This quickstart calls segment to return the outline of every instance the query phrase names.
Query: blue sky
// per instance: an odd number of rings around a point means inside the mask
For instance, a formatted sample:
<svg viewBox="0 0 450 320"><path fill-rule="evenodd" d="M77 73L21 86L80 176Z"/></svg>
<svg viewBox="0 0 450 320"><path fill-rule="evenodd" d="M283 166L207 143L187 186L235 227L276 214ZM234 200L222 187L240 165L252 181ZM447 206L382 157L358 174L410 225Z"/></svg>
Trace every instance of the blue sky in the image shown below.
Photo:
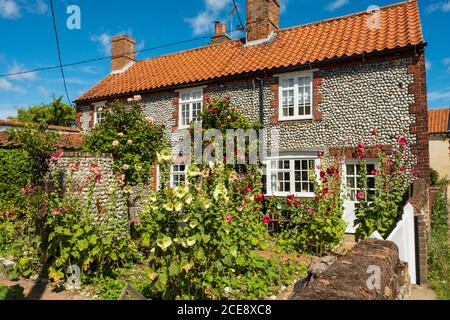
<svg viewBox="0 0 450 320"><path fill-rule="evenodd" d="M139 48L148 48L211 34L214 20L222 19L230 23L227 13L232 6L232 0L172 0L168 1L118 0L54 0L57 25L60 37L63 63L69 63L110 55L110 37L119 33L129 33L137 40ZM48 0L0 0L0 74L57 65L58 61ZM426 51L428 78L429 108L450 106L450 0L419 0L424 33L428 46ZM14 114L17 107L51 101L53 95L58 96L65 94L59 70L51 70L10 77L0 77L0 120ZM397 2L396 0L282 0L281 27L288 27L365 10L371 5L386 5ZM70 99L74 100L81 94L109 73L109 59L104 61L65 68ZM208 44L209 40L205 39L185 44L139 54L137 59L142 59ZM78 5L81 10L81 30L69 30L66 25L66 21L69 16L66 11L69 5ZM245 0L237 0L241 15L245 24ZM233 19L234 26L239 23L236 14ZM240 33L234 33L234 37L239 37Z"/></svg>

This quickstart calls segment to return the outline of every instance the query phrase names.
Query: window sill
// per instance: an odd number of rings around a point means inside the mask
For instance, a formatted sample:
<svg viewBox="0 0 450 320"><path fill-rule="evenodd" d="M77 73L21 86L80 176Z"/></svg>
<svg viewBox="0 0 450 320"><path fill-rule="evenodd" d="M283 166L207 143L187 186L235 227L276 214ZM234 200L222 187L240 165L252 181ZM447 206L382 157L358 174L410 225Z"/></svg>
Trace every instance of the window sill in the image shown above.
<svg viewBox="0 0 450 320"><path fill-rule="evenodd" d="M314 118L313 116L309 116L307 117L291 117L285 118L286 117L281 118L278 118L278 122L296 122L308 120L310 121L314 120Z"/></svg>

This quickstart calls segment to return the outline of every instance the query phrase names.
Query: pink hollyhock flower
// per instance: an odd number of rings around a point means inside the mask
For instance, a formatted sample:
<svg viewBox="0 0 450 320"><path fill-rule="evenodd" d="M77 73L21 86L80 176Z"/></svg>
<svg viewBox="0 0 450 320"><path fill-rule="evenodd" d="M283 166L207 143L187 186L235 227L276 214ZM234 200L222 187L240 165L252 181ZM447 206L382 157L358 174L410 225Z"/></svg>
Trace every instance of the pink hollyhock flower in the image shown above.
<svg viewBox="0 0 450 320"><path fill-rule="evenodd" d="M227 217L227 222L230 224L232 224L233 220L233 216L230 214L228 214Z"/></svg>
<svg viewBox="0 0 450 320"><path fill-rule="evenodd" d="M398 137L397 141L399 145L406 145L407 142L406 137L402 136Z"/></svg>
<svg viewBox="0 0 450 320"><path fill-rule="evenodd" d="M359 158L363 158L365 155L365 144L363 143L359 143L357 147L357 153Z"/></svg>
<svg viewBox="0 0 450 320"><path fill-rule="evenodd" d="M379 174L381 172L379 170L375 169L374 168L371 172L371 175L375 175L374 176Z"/></svg>
<svg viewBox="0 0 450 320"><path fill-rule="evenodd" d="M296 200L295 203L296 207L299 208L301 207L301 203L300 200Z"/></svg>
<svg viewBox="0 0 450 320"><path fill-rule="evenodd" d="M62 148L60 148L60 149L51 155L51 161L55 161L61 158L62 158L62 157L64 153Z"/></svg>
<svg viewBox="0 0 450 320"><path fill-rule="evenodd" d="M55 208L54 210L53 208L52 214L55 216L59 216L61 215L63 210L61 209L63 208Z"/></svg>
<svg viewBox="0 0 450 320"><path fill-rule="evenodd" d="M356 195L356 198L360 200L365 198L365 194L364 193L360 191L360 193L359 191Z"/></svg>
<svg viewBox="0 0 450 320"><path fill-rule="evenodd" d="M246 186L246 192L249 193L250 193L254 190L252 188L248 186L247 188Z"/></svg>
<svg viewBox="0 0 450 320"><path fill-rule="evenodd" d="M308 214L309 213L313 213L314 211L314 209L310 207L307 209Z"/></svg>
<svg viewBox="0 0 450 320"><path fill-rule="evenodd" d="M268 216L264 216L262 219L263 223L268 224L271 222L271 218Z"/></svg>
<svg viewBox="0 0 450 320"><path fill-rule="evenodd" d="M264 199L264 193L259 194L255 195L255 200L260 203L262 203Z"/></svg>
<svg viewBox="0 0 450 320"><path fill-rule="evenodd" d="M322 191L322 192L324 196L328 194L329 193L329 189L328 188L324 188Z"/></svg>
<svg viewBox="0 0 450 320"><path fill-rule="evenodd" d="M294 200L295 196L296 195L289 195L288 194L287 199L291 201Z"/></svg>
<svg viewBox="0 0 450 320"><path fill-rule="evenodd" d="M101 169L99 165L94 163L92 165L91 163L90 170L90 171L96 174L97 175L99 175L101 173Z"/></svg>

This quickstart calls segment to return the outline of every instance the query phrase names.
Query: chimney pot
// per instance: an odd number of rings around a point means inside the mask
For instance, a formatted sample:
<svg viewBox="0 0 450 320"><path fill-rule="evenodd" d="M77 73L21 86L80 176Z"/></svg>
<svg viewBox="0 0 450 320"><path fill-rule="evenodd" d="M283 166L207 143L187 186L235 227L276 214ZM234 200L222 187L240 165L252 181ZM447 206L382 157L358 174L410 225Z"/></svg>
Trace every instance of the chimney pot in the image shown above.
<svg viewBox="0 0 450 320"><path fill-rule="evenodd" d="M218 21L216 22L215 23L215 33L211 38L211 44L216 44L221 43L232 39L226 34L226 24L222 22Z"/></svg>
<svg viewBox="0 0 450 320"><path fill-rule="evenodd" d="M111 67L112 71L119 71L135 60L136 52L135 54L136 48L136 42L131 36L125 35L119 35L112 38L112 50Z"/></svg>

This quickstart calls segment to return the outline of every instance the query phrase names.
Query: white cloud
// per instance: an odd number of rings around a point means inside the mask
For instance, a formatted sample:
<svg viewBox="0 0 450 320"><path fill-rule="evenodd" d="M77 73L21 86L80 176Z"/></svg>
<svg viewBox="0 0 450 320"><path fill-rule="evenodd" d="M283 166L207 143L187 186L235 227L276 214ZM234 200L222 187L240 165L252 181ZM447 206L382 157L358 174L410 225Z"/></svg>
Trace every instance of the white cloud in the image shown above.
<svg viewBox="0 0 450 320"><path fill-rule="evenodd" d="M91 74L98 74L102 72L103 70L103 68L98 66L92 65L87 65L89 66L84 66L79 69L78 70L84 73Z"/></svg>
<svg viewBox="0 0 450 320"><path fill-rule="evenodd" d="M43 96L47 97L51 97L52 96L52 92L51 94L50 92L47 88L42 86L38 86L35 90Z"/></svg>
<svg viewBox="0 0 450 320"><path fill-rule="evenodd" d="M280 0L280 14L284 14L282 13L286 12L287 7L290 1L291 0Z"/></svg>
<svg viewBox="0 0 450 320"><path fill-rule="evenodd" d="M331 2L326 6L326 10L331 11L333 11L340 8L349 3L349 0L335 0Z"/></svg>
<svg viewBox="0 0 450 320"><path fill-rule="evenodd" d="M111 43L112 35L107 32L105 32L99 35L94 35L90 37L90 40L96 42L98 42L101 46L101 50L99 50L107 55L110 55L111 53Z"/></svg>
<svg viewBox="0 0 450 320"><path fill-rule="evenodd" d="M443 64L447 67L449 72L450 72L450 57L446 58L445 57L442 61L442 65Z"/></svg>
<svg viewBox="0 0 450 320"><path fill-rule="evenodd" d="M196 35L206 34L210 32L213 28L214 23L219 17L224 9L229 8L231 9L232 0L204 0L205 8L194 17L187 18L185 19L191 26L193 30L193 34Z"/></svg>
<svg viewBox="0 0 450 320"><path fill-rule="evenodd" d="M426 70L429 71L432 69L432 62L428 59L427 58L425 62L426 68Z"/></svg>
<svg viewBox="0 0 450 320"><path fill-rule="evenodd" d="M450 88L447 88L442 90L430 91L428 94L428 101L432 102L446 100L450 100Z"/></svg>
<svg viewBox="0 0 450 320"><path fill-rule="evenodd" d="M13 92L25 94L26 92L27 91L23 88L19 86L14 85L14 84L7 80L2 78L0 78L0 91Z"/></svg>
<svg viewBox="0 0 450 320"><path fill-rule="evenodd" d="M0 0L0 17L7 19L13 19L17 18L21 16L20 8L18 4L13 0Z"/></svg>
<svg viewBox="0 0 450 320"><path fill-rule="evenodd" d="M428 13L432 13L436 11L449 12L450 10L450 0L443 2L443 1L436 3L430 4L427 8Z"/></svg>
<svg viewBox="0 0 450 320"><path fill-rule="evenodd" d="M101 52L107 55L111 55L111 41L113 37L113 35L108 31L107 31L97 35L92 35L90 38L91 41L97 42L101 45L100 52ZM127 35L131 36L133 35L133 31L130 27L129 29L119 31L119 32L114 35L114 36L119 35ZM137 50L144 47L145 42L146 41L142 40L138 43L137 48Z"/></svg>
<svg viewBox="0 0 450 320"><path fill-rule="evenodd" d="M31 81L36 79L37 74L38 73L35 72L31 73L27 73L10 76L9 78L13 80L24 81ZM8 68L8 73L17 73L25 71L26 69L23 65L18 63L14 61L12 65Z"/></svg>

